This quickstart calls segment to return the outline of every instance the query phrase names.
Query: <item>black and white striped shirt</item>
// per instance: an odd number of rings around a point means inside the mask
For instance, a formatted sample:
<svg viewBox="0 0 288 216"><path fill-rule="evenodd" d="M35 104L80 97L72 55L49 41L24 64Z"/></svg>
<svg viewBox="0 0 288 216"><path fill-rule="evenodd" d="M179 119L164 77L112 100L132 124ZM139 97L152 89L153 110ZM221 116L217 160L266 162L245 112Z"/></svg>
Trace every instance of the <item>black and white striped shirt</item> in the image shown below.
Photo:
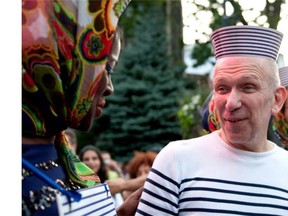
<svg viewBox="0 0 288 216"><path fill-rule="evenodd" d="M216 131L208 135L198 138L182 141L173 142L166 146L158 155L146 181L136 215L150 215L154 216L175 215L257 215L261 216L272 215L277 215L288 216L288 152L275 145L272 151L259 153L243 151L235 149L223 142Z"/></svg>

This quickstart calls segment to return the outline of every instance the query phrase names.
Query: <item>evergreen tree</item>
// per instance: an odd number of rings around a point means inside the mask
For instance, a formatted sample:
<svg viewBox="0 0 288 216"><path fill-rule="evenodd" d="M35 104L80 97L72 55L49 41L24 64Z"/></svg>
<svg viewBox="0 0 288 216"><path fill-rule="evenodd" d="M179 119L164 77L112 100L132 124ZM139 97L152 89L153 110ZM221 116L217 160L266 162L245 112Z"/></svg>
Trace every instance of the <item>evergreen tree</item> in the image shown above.
<svg viewBox="0 0 288 216"><path fill-rule="evenodd" d="M183 75L184 67L170 64L172 60L167 51L167 34L165 34L165 4L153 2L153 6L149 7L149 10L143 10L136 19L134 37L121 53L119 63L116 67L112 78L115 86L115 91L113 95L107 98L107 106L104 110L103 116L94 127L95 134L100 132L99 138L95 144L101 148L109 151L119 160L123 160L124 157L129 158L134 150L145 150L157 147L162 147L172 140L181 139L181 134L177 117L177 112L180 106L181 89L183 88Z"/></svg>

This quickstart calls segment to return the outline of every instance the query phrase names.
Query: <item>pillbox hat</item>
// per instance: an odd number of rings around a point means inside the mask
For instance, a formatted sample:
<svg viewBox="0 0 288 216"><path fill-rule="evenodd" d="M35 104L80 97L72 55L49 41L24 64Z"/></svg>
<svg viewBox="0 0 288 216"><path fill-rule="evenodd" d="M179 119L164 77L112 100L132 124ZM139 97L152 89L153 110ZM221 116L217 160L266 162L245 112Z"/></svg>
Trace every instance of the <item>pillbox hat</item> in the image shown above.
<svg viewBox="0 0 288 216"><path fill-rule="evenodd" d="M283 36L283 34L276 30L269 28L257 26L251 26L245 25L243 26L231 26L223 27L218 29L213 32L211 38L215 56L216 60L222 57L233 56L262 56L271 58L275 60L277 59L279 50Z"/></svg>

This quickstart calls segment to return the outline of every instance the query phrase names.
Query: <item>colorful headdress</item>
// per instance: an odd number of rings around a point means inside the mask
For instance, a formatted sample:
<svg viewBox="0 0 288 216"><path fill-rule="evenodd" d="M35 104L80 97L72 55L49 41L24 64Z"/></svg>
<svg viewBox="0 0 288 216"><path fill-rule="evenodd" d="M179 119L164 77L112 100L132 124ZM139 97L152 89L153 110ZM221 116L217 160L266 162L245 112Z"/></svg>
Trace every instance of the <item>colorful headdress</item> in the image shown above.
<svg viewBox="0 0 288 216"><path fill-rule="evenodd" d="M22 127L22 136L37 137L50 137L58 135L55 143L63 159L72 175L72 179L81 183L91 172L83 166L71 152L67 145L67 141L63 137L62 131L68 127L75 128L87 113L98 90L99 82L104 74L107 57L111 48L113 36L119 19L130 0L111 0L91 1L87 0L75 1L64 1L22 0L22 7ZM79 179L79 175L84 178Z"/></svg>

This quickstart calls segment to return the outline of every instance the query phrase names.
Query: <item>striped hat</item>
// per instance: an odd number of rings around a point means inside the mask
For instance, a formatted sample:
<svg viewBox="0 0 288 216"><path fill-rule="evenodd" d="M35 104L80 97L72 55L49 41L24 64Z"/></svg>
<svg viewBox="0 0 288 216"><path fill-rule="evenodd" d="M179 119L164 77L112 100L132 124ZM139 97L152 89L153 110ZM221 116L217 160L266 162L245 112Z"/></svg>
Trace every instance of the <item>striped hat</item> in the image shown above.
<svg viewBox="0 0 288 216"><path fill-rule="evenodd" d="M276 60L277 58L283 35L282 33L274 29L257 26L246 26L229 26L218 29L213 32L211 38L215 56L216 60L222 57L243 55L244 56L250 55L255 56L262 56L271 58Z"/></svg>
<svg viewBox="0 0 288 216"><path fill-rule="evenodd" d="M287 88L288 86L288 66L284 67L279 68L278 72L279 70L279 73L280 81L281 85Z"/></svg>

